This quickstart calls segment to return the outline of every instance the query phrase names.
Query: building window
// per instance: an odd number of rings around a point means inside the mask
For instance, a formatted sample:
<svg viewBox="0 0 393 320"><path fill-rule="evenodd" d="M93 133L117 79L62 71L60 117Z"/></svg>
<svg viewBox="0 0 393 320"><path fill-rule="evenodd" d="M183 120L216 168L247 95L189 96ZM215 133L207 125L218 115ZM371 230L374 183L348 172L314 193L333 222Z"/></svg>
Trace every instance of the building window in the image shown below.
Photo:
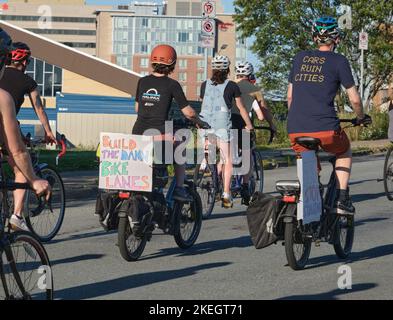
<svg viewBox="0 0 393 320"><path fill-rule="evenodd" d="M147 58L141 58L140 63L140 67L144 67L145 68L149 66L149 59Z"/></svg>
<svg viewBox="0 0 393 320"><path fill-rule="evenodd" d="M179 62L179 68L183 69L187 68L187 65L188 61L184 59L180 59Z"/></svg>
<svg viewBox="0 0 393 320"><path fill-rule="evenodd" d="M185 42L189 41L189 33L185 32L179 32L178 35L178 42Z"/></svg>
<svg viewBox="0 0 393 320"><path fill-rule="evenodd" d="M186 96L187 94L187 86L182 86L183 91Z"/></svg>
<svg viewBox="0 0 393 320"><path fill-rule="evenodd" d="M38 85L38 90L41 96L49 97L56 96L56 92L62 92L62 69L58 67L45 62L35 58L33 58L27 68L26 73L36 81Z"/></svg>
<svg viewBox="0 0 393 320"><path fill-rule="evenodd" d="M204 79L204 74L202 73L197 73L197 82L202 82L206 79Z"/></svg>
<svg viewBox="0 0 393 320"><path fill-rule="evenodd" d="M196 93L197 97L200 97L201 91L200 93L201 88L202 87L198 86L196 88Z"/></svg>
<svg viewBox="0 0 393 320"><path fill-rule="evenodd" d="M179 81L183 82L187 81L187 73L183 72L180 72L178 77Z"/></svg>
<svg viewBox="0 0 393 320"><path fill-rule="evenodd" d="M148 45L146 44L142 44L141 47L141 53L147 53L148 51Z"/></svg>
<svg viewBox="0 0 393 320"><path fill-rule="evenodd" d="M145 27L149 27L149 19L147 18L142 18L142 26Z"/></svg>
<svg viewBox="0 0 393 320"><path fill-rule="evenodd" d="M205 68L205 64L204 60L198 60L197 63L197 68L200 69L204 69Z"/></svg>
<svg viewBox="0 0 393 320"><path fill-rule="evenodd" d="M143 76L148 76L149 75L149 71L142 71L139 73Z"/></svg>

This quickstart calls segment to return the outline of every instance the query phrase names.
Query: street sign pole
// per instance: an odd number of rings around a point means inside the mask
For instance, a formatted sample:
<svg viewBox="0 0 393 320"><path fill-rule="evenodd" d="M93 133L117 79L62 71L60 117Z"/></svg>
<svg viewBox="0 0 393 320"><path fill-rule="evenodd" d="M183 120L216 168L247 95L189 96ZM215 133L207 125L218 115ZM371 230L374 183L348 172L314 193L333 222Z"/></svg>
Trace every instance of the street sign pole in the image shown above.
<svg viewBox="0 0 393 320"><path fill-rule="evenodd" d="M207 80L208 76L208 49L215 45L216 29L215 22L214 18L216 17L216 4L214 0L208 0L206 1L202 1L202 45L204 48L204 62L205 66L204 71L204 79Z"/></svg>
<svg viewBox="0 0 393 320"><path fill-rule="evenodd" d="M361 33L359 35L359 49L361 50L360 63L361 70L360 81L360 94L362 102L364 103L364 51L367 50L368 50L368 34L362 29Z"/></svg>

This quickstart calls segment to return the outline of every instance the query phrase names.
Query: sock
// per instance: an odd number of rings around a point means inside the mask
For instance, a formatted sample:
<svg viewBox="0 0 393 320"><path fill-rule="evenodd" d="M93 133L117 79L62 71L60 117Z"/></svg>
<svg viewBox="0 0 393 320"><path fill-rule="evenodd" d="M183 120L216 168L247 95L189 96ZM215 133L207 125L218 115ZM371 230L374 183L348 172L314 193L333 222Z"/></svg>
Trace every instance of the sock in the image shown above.
<svg viewBox="0 0 393 320"><path fill-rule="evenodd" d="M348 190L346 189L339 189L338 192L339 190L339 195L338 197L339 201L343 201L347 199L348 197Z"/></svg>

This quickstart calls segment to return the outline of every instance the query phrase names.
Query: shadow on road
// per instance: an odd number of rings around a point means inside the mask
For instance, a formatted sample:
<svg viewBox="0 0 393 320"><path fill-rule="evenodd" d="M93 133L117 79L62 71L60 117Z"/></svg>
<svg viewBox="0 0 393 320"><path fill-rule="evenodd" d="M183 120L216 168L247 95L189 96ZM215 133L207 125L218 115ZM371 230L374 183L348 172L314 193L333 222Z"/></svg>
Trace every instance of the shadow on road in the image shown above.
<svg viewBox="0 0 393 320"><path fill-rule="evenodd" d="M67 241L70 241L83 239L101 236L114 234L117 233L117 230L109 231L107 232L103 230L99 230L101 231L97 231L80 234L76 235L72 235L68 237L61 239L52 240L52 241L47 244L50 245Z"/></svg>
<svg viewBox="0 0 393 320"><path fill-rule="evenodd" d="M364 183L373 181L374 182L378 182L378 179L367 179L363 180L353 181L348 184L351 186L356 185Z"/></svg>
<svg viewBox="0 0 393 320"><path fill-rule="evenodd" d="M385 220L389 220L389 218L381 218L375 217L377 218L372 218L364 219L357 221L355 219L355 225L356 227L360 226L373 222L377 222Z"/></svg>
<svg viewBox="0 0 393 320"><path fill-rule="evenodd" d="M367 260L374 259L391 255L393 255L393 244L388 244L358 252L353 252L347 260L341 260L336 257L336 255L331 255L320 257L313 258L309 259L310 266L306 268L308 269L318 268L322 267L342 262L349 263Z"/></svg>
<svg viewBox="0 0 393 320"><path fill-rule="evenodd" d="M55 260L51 260L51 266L56 265L72 263L85 261L90 260L96 260L100 259L106 255L100 254L86 254L84 255L83 255L72 257L61 259Z"/></svg>
<svg viewBox="0 0 393 320"><path fill-rule="evenodd" d="M253 245L250 236L242 236L244 237L233 238L235 239L218 240L201 243L195 245L189 249L185 251L179 248L169 248L161 249L158 253L143 257L139 260L144 260L155 259L164 256L174 255L185 256L207 254L215 251L219 251L234 248L245 248L249 247Z"/></svg>
<svg viewBox="0 0 393 320"><path fill-rule="evenodd" d="M211 220L228 218L242 216L246 217L245 211L246 213L246 209L245 207L243 211L239 211L227 213L214 213L214 210L211 216L206 220L204 221L209 221Z"/></svg>
<svg viewBox="0 0 393 320"><path fill-rule="evenodd" d="M378 199L386 196L384 192L380 192L382 193L370 194L372 193L360 194L351 195L352 200L355 204L361 202L365 201Z"/></svg>
<svg viewBox="0 0 393 320"><path fill-rule="evenodd" d="M352 286L352 289L337 289L327 292L318 294L302 295L296 295L280 298L276 300L335 300L342 296L356 292L369 290L374 288L378 285L374 283L364 283L362 284L356 284Z"/></svg>
<svg viewBox="0 0 393 320"><path fill-rule="evenodd" d="M72 299L76 300L83 299L91 299L124 291L149 285L181 278L192 276L201 271L215 268L219 268L232 264L228 262L221 262L217 263L213 263L190 267L177 270L158 271L132 275L110 280L81 285L56 291L55 296L56 299Z"/></svg>

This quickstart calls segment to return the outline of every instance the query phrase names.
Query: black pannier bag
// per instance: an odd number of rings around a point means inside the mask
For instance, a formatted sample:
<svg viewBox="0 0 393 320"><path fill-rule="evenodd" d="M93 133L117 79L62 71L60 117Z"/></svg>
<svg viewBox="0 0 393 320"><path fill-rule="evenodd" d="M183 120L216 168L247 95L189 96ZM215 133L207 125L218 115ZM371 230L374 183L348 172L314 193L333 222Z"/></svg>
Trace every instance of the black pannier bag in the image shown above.
<svg viewBox="0 0 393 320"><path fill-rule="evenodd" d="M248 225L251 238L255 248L260 249L268 246L279 240L282 240L284 235L284 231L282 219L279 219L279 215L285 204L280 197L275 197L259 192L255 192L249 206L246 212Z"/></svg>
<svg viewBox="0 0 393 320"><path fill-rule="evenodd" d="M118 228L119 218L118 216L121 200L118 195L118 192L111 192L99 191L97 196L95 214L99 216L99 221L101 225L104 229L106 231L116 230Z"/></svg>

